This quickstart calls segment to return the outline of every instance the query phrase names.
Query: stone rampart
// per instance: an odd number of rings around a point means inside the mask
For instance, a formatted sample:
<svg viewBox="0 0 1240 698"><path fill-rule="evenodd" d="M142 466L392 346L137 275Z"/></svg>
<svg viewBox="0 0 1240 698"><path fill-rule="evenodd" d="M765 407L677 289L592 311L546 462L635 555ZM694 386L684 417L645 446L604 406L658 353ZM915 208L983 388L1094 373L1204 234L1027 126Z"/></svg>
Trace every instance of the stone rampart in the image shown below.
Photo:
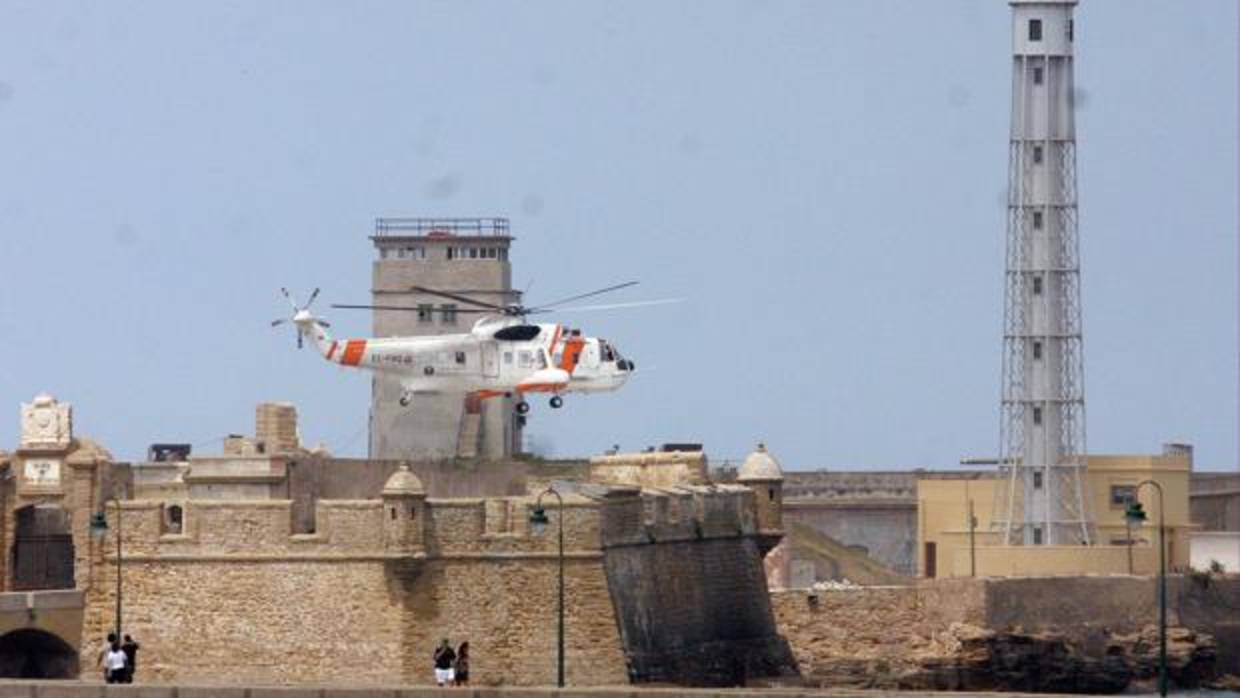
<svg viewBox="0 0 1240 698"><path fill-rule="evenodd" d="M608 583L629 662L629 678L635 682L666 682L693 685L741 685L757 677L796 676L796 666L786 643L776 630L768 597L759 538L749 500L753 493L743 486L687 487L642 493L615 491L604 510L603 545Z"/></svg>
<svg viewBox="0 0 1240 698"><path fill-rule="evenodd" d="M631 679L718 683L794 670L771 617L749 489L733 486L688 488L642 494L636 489L599 490L596 496L565 494L563 507L547 505L548 527L538 534L529 526L533 498L362 500L317 500L314 533L295 533L293 503L287 500L181 500L181 528L169 532L163 502L137 500L108 508L109 533L121 530L124 628L142 644L142 676L158 681L265 682L296 684L363 679L374 684L419 683L430 680L430 654L441 638L470 642L472 679L477 684L539 685L554 682L559 527L562 519L565 545L566 658L568 681L577 686L624 684ZM82 666L91 668L114 618L117 565L114 545L97 545L87 600ZM406 521L418 522L413 544L391 532Z"/></svg>

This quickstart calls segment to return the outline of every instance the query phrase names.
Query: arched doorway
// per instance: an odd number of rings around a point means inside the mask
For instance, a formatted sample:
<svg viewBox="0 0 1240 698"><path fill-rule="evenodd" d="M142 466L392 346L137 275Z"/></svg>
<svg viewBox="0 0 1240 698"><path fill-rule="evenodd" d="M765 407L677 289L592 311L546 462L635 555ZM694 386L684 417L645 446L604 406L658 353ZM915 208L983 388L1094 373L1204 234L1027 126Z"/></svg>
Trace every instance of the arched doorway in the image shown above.
<svg viewBox="0 0 1240 698"><path fill-rule="evenodd" d="M37 629L24 628L0 636L0 678L43 679L76 679L79 675L79 654L68 644L56 635Z"/></svg>
<svg viewBox="0 0 1240 698"><path fill-rule="evenodd" d="M75 588L74 569L74 548L70 528L70 518L68 512L58 506L33 505L21 508L16 513L16 529L13 550L13 590L70 589Z"/></svg>

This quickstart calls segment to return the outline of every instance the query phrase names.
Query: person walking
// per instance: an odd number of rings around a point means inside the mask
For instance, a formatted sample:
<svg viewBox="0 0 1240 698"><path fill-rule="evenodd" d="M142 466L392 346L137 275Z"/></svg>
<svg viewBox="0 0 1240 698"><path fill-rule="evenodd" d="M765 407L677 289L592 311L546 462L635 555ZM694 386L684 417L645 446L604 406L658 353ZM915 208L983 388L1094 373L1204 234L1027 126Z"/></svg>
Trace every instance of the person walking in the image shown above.
<svg viewBox="0 0 1240 698"><path fill-rule="evenodd" d="M126 657L125 678L124 683L132 683L136 669L136 657L137 653L140 648L139 644L135 642L129 634L125 634L121 649L124 653Z"/></svg>
<svg viewBox="0 0 1240 698"><path fill-rule="evenodd" d="M105 644L99 653L97 660L97 666L102 668L104 681L106 681L108 677L108 670L105 665L105 660L110 650L112 644L114 644L117 640L117 635L114 633L108 633Z"/></svg>
<svg viewBox="0 0 1240 698"><path fill-rule="evenodd" d="M118 642L113 641L110 645L104 659L105 677L106 683L123 683L126 675L126 656Z"/></svg>
<svg viewBox="0 0 1240 698"><path fill-rule="evenodd" d="M441 687L452 684L454 680L454 663L456 658L456 654L452 648L447 638L443 638L441 644L435 651L433 656L434 664L434 672L437 685Z"/></svg>
<svg viewBox="0 0 1240 698"><path fill-rule="evenodd" d="M453 667L454 673L454 682L456 686L469 686L469 642L464 640L457 649L455 662Z"/></svg>

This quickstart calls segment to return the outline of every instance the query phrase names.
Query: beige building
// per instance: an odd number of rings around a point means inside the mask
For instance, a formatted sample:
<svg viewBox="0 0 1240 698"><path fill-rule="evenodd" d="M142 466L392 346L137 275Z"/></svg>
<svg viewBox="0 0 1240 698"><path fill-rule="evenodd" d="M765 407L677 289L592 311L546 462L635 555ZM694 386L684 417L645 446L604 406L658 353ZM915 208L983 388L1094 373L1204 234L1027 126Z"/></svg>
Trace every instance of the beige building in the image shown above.
<svg viewBox="0 0 1240 698"><path fill-rule="evenodd" d="M1161 455L1091 455L1087 461L1086 490L1096 526L1096 544L1088 546L999 546L999 536L991 530L997 491L1005 482L995 479L924 479L918 481L918 570L922 577L1017 576L1104 573L1155 574L1158 563L1158 496L1153 486L1137 487L1140 482L1151 479L1163 487L1167 561L1170 570L1188 569L1190 558L1190 533L1194 527L1189 518L1188 492L1192 465L1192 447L1169 443ZM1130 530L1124 517L1129 501L1136 495L1149 516L1145 526ZM970 510L975 520L970 528Z"/></svg>
<svg viewBox="0 0 1240 698"><path fill-rule="evenodd" d="M378 256L373 265L372 303L377 306L412 308L408 310L374 309L373 330L375 337L428 336L469 332L478 315L477 308L454 300L417 291L414 286L448 292L502 307L519 301L520 292L513 290L509 254L512 239L507 219L390 219L378 218L372 240ZM377 459L475 458L500 459L519 451L524 418L514 413L512 399L500 397L482 401L468 400L462 395L418 395L408 407L400 404L403 392L398 380L378 374L373 377L370 419L370 457Z"/></svg>

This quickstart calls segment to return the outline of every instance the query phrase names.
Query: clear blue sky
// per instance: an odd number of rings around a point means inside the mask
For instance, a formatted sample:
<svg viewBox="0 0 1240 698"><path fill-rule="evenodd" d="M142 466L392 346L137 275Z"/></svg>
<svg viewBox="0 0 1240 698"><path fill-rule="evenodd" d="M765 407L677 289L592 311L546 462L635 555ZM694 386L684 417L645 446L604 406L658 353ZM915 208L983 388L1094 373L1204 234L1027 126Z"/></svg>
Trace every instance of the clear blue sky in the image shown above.
<svg viewBox="0 0 1240 698"><path fill-rule="evenodd" d="M373 251L367 238L376 215L508 216L514 225L514 279L538 301L636 277L643 284L615 301L684 295L686 304L573 318L614 341L645 370L619 395L573 398L557 413L536 402L530 431L538 447L563 456L673 441L703 441L715 459L742 455L763 438L789 469L941 467L997 449L1004 212L1009 92L1009 9L1001 0L804 2L387 2L84 3L7 1L0 5L0 410L0 447L17 444L17 403L45 390L75 404L78 431L96 437L122 458L139 458L150 441L190 441L210 451L227 432L251 432L255 402L292 399L301 411L303 437L345 453L364 453L369 378L330 367L267 322L288 312L277 290L323 288L323 302L367 302ZM1237 461L1237 4L1231 0L1084 0L1077 12L1078 133L1089 447L1093 452L1154 452L1165 439L1195 443L1199 468L1235 468ZM365 335L369 317L330 313L339 334Z"/></svg>

